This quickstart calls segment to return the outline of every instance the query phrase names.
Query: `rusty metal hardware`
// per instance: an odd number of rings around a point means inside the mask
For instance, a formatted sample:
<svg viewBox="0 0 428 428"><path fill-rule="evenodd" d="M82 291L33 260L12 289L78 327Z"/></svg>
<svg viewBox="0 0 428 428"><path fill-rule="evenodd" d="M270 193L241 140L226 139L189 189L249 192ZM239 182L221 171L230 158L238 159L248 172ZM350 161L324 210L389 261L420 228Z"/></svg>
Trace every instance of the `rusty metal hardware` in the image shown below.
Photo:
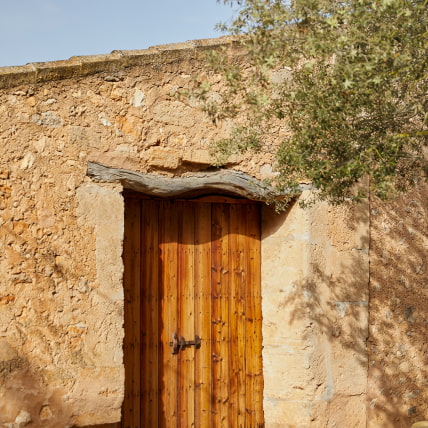
<svg viewBox="0 0 428 428"><path fill-rule="evenodd" d="M178 354L179 349L179 345L178 338L176 333L173 334L173 338L172 341L168 344L173 347L172 354Z"/></svg>
<svg viewBox="0 0 428 428"><path fill-rule="evenodd" d="M191 341L186 341L182 335L180 339L179 340L176 332L175 334L174 332L172 341L168 344L173 348L172 353L173 354L178 354L178 352L183 350L187 347L191 346L195 346L196 349L199 349L201 345L201 338L197 335L195 335L195 339Z"/></svg>

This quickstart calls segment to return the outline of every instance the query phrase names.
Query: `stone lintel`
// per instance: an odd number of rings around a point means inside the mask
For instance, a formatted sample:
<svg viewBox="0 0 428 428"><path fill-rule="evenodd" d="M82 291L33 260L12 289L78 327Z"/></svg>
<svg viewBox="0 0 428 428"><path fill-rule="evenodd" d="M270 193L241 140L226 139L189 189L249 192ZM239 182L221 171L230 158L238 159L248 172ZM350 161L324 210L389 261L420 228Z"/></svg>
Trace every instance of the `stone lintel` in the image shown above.
<svg viewBox="0 0 428 428"><path fill-rule="evenodd" d="M268 201L280 200L291 195L289 191L280 192L247 174L232 170L225 170L209 171L189 174L185 176L172 178L154 174L145 174L124 169L108 167L94 162L88 162L87 175L95 181L114 182L120 182L124 188L141 192L147 195L170 198L175 197L192 197L212 192L243 197L252 200L270 202ZM307 189L302 187L300 191Z"/></svg>

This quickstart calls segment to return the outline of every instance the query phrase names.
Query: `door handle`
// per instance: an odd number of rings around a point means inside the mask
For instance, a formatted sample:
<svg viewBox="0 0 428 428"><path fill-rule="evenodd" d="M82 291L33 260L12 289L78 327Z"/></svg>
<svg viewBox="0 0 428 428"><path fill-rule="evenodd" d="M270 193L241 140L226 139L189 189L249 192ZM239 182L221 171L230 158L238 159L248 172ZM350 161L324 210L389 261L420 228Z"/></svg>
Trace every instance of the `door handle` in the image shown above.
<svg viewBox="0 0 428 428"><path fill-rule="evenodd" d="M178 352L183 350L187 347L191 346L195 346L196 349L199 349L201 345L201 338L197 335L195 335L195 339L191 341L186 341L182 335L180 339L179 340L176 332L175 334L174 332L172 341L168 344L173 348L172 350L172 354L178 354Z"/></svg>

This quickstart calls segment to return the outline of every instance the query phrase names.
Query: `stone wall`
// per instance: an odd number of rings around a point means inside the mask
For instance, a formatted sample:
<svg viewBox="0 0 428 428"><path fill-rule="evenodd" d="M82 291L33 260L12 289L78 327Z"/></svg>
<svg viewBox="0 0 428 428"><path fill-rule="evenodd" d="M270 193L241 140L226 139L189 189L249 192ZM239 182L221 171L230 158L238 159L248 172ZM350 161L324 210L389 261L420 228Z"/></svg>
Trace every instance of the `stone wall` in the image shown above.
<svg viewBox="0 0 428 428"><path fill-rule="evenodd" d="M428 419L428 258L428 185L421 185L407 194L389 202L373 201L371 205L370 310L369 371L369 427L388 427L407 428L414 422Z"/></svg>
<svg viewBox="0 0 428 428"><path fill-rule="evenodd" d="M357 207L345 206L338 208L332 208L325 204L318 204L312 208L303 210L296 204L279 216L266 208L263 223L262 260L263 329L265 392L265 408L266 427L366 427L367 356L366 343L368 332L368 284L369 278L367 222L368 218L368 204L364 203Z"/></svg>
<svg viewBox="0 0 428 428"><path fill-rule="evenodd" d="M0 427L67 427L114 423L120 419L124 377L122 347L123 331L122 246L124 213L121 183L93 181L87 174L88 162L145 173L156 173L170 178L210 169L209 143L229 132L232 123L214 124L199 110L196 101L176 97L177 91L188 86L195 74L207 75L204 69L204 50L221 43L233 48L231 42L213 40L157 47L145 51L117 52L105 56L79 57L64 61L0 69L0 355ZM427 326L423 311L423 282L426 275L423 247L426 243L426 201L416 192L411 210L413 253L401 242L404 226L389 231L387 243L396 242L383 256L382 228L389 216L407 216L400 200L394 212L389 205L378 204L371 208L372 230L369 237L369 203L333 208L321 203L303 211L296 202L280 215L269 208L264 208L262 251L264 406L267 427L365 427L367 394L371 397L368 415L374 427L385 427L398 416L404 423L422 415L427 401L423 386L423 330ZM392 277L407 284L406 298L394 305L404 322L394 325L394 335L402 346L397 349L408 373L398 387L392 381L396 368L385 353L392 330L386 333L382 323L394 296L387 292ZM270 178L273 157L268 152L232 158L226 168L241 171L259 179ZM386 267L385 259L399 257L402 251L411 270L394 271ZM369 282L371 286L371 355L367 357ZM221 78L209 74L214 97L221 91ZM391 404L390 398L399 392L400 413ZM387 375L391 381L387 395L383 386ZM367 393L367 374L371 389Z"/></svg>
<svg viewBox="0 0 428 428"><path fill-rule="evenodd" d="M65 62L31 65L0 70L0 85L5 88L0 92L0 189L1 193L0 272L0 377L0 425L14 422L22 412L30 414L32 426L54 427L81 426L119 421L123 392L123 299L122 276L123 201L120 184L93 183L86 175L88 160L143 172L155 171L170 176L209 167L208 142L224 130L217 128L200 112L188 103L177 101L174 94L190 81L193 72L202 70L201 53L191 44L156 50L71 59ZM246 164L253 163L252 172L257 171L265 156L256 162L247 159Z"/></svg>

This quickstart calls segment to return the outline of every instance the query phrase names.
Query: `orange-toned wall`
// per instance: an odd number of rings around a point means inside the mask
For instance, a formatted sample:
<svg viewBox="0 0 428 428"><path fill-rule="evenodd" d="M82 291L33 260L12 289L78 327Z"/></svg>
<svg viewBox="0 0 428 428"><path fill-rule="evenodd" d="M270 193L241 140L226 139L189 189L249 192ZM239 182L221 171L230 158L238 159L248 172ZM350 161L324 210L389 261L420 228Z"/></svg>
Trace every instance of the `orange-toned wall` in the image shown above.
<svg viewBox="0 0 428 428"><path fill-rule="evenodd" d="M116 52L106 56L79 57L66 61L0 69L0 423L9 426L47 427L85 426L118 422L123 398L123 302L122 271L123 207L122 186L118 181L96 182L86 175L88 162L170 177L206 170L211 166L210 144L230 131L232 123L213 124L200 110L197 101L176 96L198 73L212 81L212 97L221 96L222 80L204 69L204 50L227 41L211 40L153 48L146 51ZM264 399L266 427L407 427L414 421L428 418L426 385L427 287L427 187L421 187L395 201L386 203L368 199L358 206L331 207L321 202L304 211L296 202L280 215L265 207L263 217L262 256ZM274 163L272 152L235 156L224 168L245 172L260 180L273 177ZM308 190L299 198L308 198Z"/></svg>

